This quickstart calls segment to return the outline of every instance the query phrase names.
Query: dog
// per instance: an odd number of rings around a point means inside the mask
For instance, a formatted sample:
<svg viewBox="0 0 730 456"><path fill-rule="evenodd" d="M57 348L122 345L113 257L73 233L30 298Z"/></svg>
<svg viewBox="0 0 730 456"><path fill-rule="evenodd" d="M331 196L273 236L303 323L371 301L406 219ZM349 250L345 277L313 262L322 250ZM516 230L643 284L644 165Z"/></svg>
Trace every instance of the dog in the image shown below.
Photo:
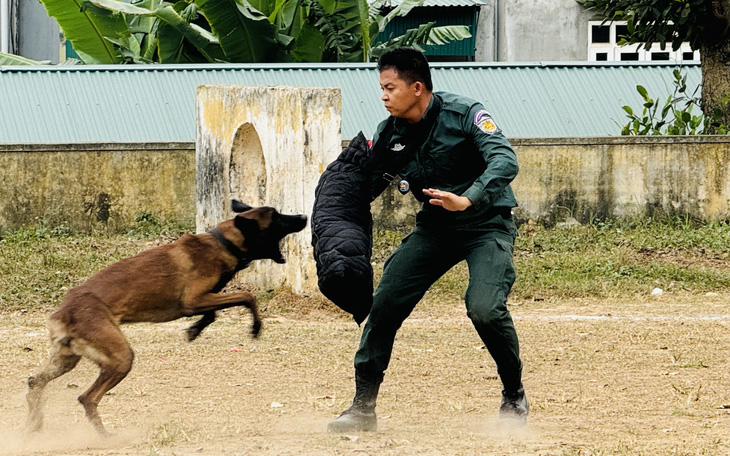
<svg viewBox="0 0 730 456"><path fill-rule="evenodd" d="M28 379L27 401L29 409L27 427L32 432L42 428L42 400L44 387L51 381L72 370L83 356L100 366L99 377L78 399L84 408L87 419L100 434L107 435L97 409L101 398L124 379L131 369L134 353L120 329L121 324L137 322L163 322L191 316L203 315L187 329L187 339L193 341L204 328L214 321L217 310L238 306L247 306L253 317L251 332L254 337L258 336L262 324L254 296L247 292L219 294L238 271L256 259L270 259L277 263L286 262L279 248L280 241L289 234L301 231L307 224L307 215L284 215L269 207L252 207L233 199L232 208L237 214L234 218L221 223L207 233L185 235L173 243L157 247L112 264L68 292L60 307L49 318L51 346L49 359L39 372Z"/></svg>

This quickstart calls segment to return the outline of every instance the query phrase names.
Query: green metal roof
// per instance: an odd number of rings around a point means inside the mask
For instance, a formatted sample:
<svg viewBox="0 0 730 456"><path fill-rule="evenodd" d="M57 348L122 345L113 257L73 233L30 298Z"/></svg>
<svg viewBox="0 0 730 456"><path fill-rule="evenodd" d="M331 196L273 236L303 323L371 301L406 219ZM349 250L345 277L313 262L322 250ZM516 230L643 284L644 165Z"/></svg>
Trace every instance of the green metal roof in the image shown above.
<svg viewBox="0 0 730 456"><path fill-rule="evenodd" d="M382 105L377 73L373 64L221 65L145 65L0 67L0 143L150 142L155 141L187 142L195 140L195 99L197 85L210 84L312 86L341 88L343 101L342 138L352 138L361 130L369 136L387 114ZM582 137L620 135L620 125L627 123L622 105L640 108L643 103L635 88L638 83L645 86L652 97L664 99L672 92L672 71L677 65L662 63L553 63L512 64L490 63L432 64L435 89L454 92L481 100L508 137ZM688 80L689 94L701 81L699 63L683 64Z"/></svg>

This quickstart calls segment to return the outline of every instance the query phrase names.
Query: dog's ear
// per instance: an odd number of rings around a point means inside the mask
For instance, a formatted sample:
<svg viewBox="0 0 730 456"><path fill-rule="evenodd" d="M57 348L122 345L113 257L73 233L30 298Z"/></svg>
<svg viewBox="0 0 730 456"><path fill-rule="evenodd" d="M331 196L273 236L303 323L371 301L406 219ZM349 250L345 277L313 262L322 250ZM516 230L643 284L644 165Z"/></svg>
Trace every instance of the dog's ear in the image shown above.
<svg viewBox="0 0 730 456"><path fill-rule="evenodd" d="M257 220L252 219L241 216L235 216L234 223L236 227L243 235L245 239L244 242L250 245L250 243L258 238L260 234L260 228Z"/></svg>
<svg viewBox="0 0 730 456"><path fill-rule="evenodd" d="M234 199L231 202L231 206L233 211L237 213L239 213L247 211L251 209L252 209L252 207L238 200Z"/></svg>

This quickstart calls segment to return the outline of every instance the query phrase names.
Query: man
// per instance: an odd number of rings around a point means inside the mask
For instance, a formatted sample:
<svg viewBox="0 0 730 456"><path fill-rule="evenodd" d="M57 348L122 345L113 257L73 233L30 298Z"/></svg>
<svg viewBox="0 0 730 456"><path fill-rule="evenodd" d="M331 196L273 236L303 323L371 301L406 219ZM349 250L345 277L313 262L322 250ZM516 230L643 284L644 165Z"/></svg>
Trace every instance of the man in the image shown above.
<svg viewBox="0 0 730 456"><path fill-rule="evenodd" d="M525 421L529 408L521 379L522 366L516 332L505 301L515 278L512 256L516 228L510 210L517 205L510 186L518 171L516 157L508 141L497 128L489 113L477 101L445 92L433 92L429 64L422 53L414 49L400 48L384 54L378 64L383 101L391 116L378 127L373 144L372 198L378 197L397 173L400 177L399 190L404 194L410 190L423 205L416 218L416 227L386 261L382 277L373 297L373 305L361 337L360 346L354 359L356 391L352 405L327 426L331 432L377 431L375 408L378 391L390 359L396 332L431 285L459 261L466 260L469 268L469 283L465 298L468 315L495 362L503 385L500 417Z"/></svg>

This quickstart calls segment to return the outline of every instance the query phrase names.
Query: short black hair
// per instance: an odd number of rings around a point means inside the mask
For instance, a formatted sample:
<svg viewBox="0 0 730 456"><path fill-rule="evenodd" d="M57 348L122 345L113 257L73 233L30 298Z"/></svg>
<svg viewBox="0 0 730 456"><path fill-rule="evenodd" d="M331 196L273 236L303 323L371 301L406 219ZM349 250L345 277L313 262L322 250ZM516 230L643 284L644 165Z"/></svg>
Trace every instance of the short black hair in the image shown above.
<svg viewBox="0 0 730 456"><path fill-rule="evenodd" d="M377 68L379 72L390 69L395 69L399 77L409 84L421 81L429 92L433 92L433 86L431 76L429 63L422 52L413 48L403 47L391 50L383 54L378 61Z"/></svg>

